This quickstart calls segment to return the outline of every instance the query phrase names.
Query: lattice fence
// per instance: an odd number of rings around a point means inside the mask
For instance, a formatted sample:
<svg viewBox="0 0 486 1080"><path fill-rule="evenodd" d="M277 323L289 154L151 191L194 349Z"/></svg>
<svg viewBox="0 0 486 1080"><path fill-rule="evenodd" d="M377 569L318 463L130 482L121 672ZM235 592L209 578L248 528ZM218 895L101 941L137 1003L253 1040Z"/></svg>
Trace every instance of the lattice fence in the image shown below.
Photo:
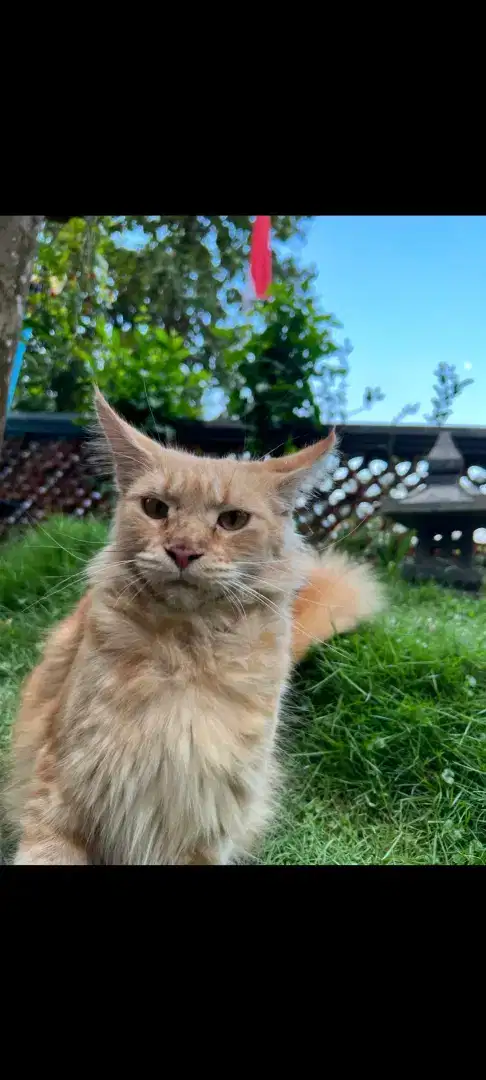
<svg viewBox="0 0 486 1080"><path fill-rule="evenodd" d="M301 530L318 542L331 538L335 539L375 517L381 518L379 513L382 499L388 495L400 502L413 490L418 492L424 489L428 471L428 462L418 454L412 461L394 456L389 458L373 455L350 455L332 456L328 461L328 475L324 475L308 503L303 495L298 504L298 519ZM486 493L486 469L478 465L471 465L461 478L460 482L466 491ZM375 523L378 528L390 528L398 534L406 532L403 526L390 524L381 519ZM475 531L476 543L482 546L486 541L486 517L483 527Z"/></svg>
<svg viewBox="0 0 486 1080"><path fill-rule="evenodd" d="M107 514L111 508L112 496L108 484L100 485L93 476L89 461L87 443L81 439L72 440L41 441L20 439L16 440L7 440L4 444L0 470L0 499L4 500L3 515L0 525L0 536L5 534L12 526L34 524L53 514L64 513L82 517L89 513Z"/></svg>
<svg viewBox="0 0 486 1080"><path fill-rule="evenodd" d="M80 517L93 513L108 515L112 504L112 492L109 484L100 482L93 474L89 458L88 444L81 438L38 440L26 437L5 441L0 468L0 499L4 500L0 536L8 532L11 526L33 524L55 513L65 513ZM319 544L359 529L360 525L373 521L373 529L392 528L398 533L403 532L402 526L385 525L379 514L381 500L385 494L401 500L411 489L420 490L427 475L427 462L418 454L413 460L367 452L359 455L350 453L331 456L312 491L298 500L297 517L300 529L311 540ZM467 490L486 492L486 468L479 465L470 465L461 482ZM482 546L486 541L486 519L483 528L475 531L476 543Z"/></svg>

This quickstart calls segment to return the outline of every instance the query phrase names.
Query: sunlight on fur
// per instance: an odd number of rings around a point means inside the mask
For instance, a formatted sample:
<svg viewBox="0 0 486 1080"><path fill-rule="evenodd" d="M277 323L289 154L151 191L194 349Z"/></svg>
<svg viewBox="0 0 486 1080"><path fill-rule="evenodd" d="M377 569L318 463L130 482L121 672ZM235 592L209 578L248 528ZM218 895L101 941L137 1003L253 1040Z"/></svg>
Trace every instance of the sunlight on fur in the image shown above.
<svg viewBox="0 0 486 1080"><path fill-rule="evenodd" d="M8 798L11 817L20 832L16 864L219 864L238 861L254 849L275 809L279 781L277 734L279 714L292 666L310 647L373 616L381 607L381 593L369 569L335 553L316 557L293 529L293 507L301 486L334 445L334 435L292 455L260 461L239 461L204 458L157 444L119 418L99 392L95 394L102 450L110 457L119 495L109 544L90 565L88 591L72 614L50 634L41 662L25 683L13 737L13 768Z"/></svg>

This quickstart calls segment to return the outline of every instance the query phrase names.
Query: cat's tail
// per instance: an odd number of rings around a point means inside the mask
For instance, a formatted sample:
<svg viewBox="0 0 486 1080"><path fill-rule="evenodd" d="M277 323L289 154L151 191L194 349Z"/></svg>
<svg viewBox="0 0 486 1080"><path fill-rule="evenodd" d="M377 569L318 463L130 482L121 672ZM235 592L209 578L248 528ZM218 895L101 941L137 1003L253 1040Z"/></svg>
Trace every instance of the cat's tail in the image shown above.
<svg viewBox="0 0 486 1080"><path fill-rule="evenodd" d="M384 593L371 569L366 564L353 561L343 554L325 553L319 558L315 558L307 578L307 583L298 593L294 603L292 642L292 655L294 662L299 661L313 644L326 641L333 635L352 630L362 621L370 619L384 607Z"/></svg>

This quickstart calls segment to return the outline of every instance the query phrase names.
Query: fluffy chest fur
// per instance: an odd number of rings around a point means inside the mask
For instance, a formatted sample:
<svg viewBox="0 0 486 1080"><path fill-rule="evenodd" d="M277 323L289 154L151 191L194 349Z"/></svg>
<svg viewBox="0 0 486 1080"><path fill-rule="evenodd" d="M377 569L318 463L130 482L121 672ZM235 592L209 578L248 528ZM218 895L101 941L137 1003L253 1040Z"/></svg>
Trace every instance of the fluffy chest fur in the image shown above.
<svg viewBox="0 0 486 1080"><path fill-rule="evenodd" d="M163 620L155 627L116 615L116 633L111 608L94 604L73 673L71 688L57 736L62 798L80 824L95 861L132 863L219 862L246 848L268 818L275 775L274 744L280 698L288 674L289 630L286 615L255 611L237 623L226 614L208 626L202 619Z"/></svg>

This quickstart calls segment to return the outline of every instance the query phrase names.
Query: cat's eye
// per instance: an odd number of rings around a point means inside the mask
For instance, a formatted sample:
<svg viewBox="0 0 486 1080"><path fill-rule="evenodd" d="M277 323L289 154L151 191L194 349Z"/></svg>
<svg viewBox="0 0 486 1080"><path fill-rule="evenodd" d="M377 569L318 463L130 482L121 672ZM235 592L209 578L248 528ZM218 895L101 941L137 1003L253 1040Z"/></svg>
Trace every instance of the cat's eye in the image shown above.
<svg viewBox="0 0 486 1080"><path fill-rule="evenodd" d="M167 517L168 513L168 506L160 499L147 497L142 499L142 507L144 511L150 518L159 520Z"/></svg>
<svg viewBox="0 0 486 1080"><path fill-rule="evenodd" d="M228 510L221 513L218 518L218 525L229 531L236 531L243 528L248 522L250 518L250 514L241 510Z"/></svg>

